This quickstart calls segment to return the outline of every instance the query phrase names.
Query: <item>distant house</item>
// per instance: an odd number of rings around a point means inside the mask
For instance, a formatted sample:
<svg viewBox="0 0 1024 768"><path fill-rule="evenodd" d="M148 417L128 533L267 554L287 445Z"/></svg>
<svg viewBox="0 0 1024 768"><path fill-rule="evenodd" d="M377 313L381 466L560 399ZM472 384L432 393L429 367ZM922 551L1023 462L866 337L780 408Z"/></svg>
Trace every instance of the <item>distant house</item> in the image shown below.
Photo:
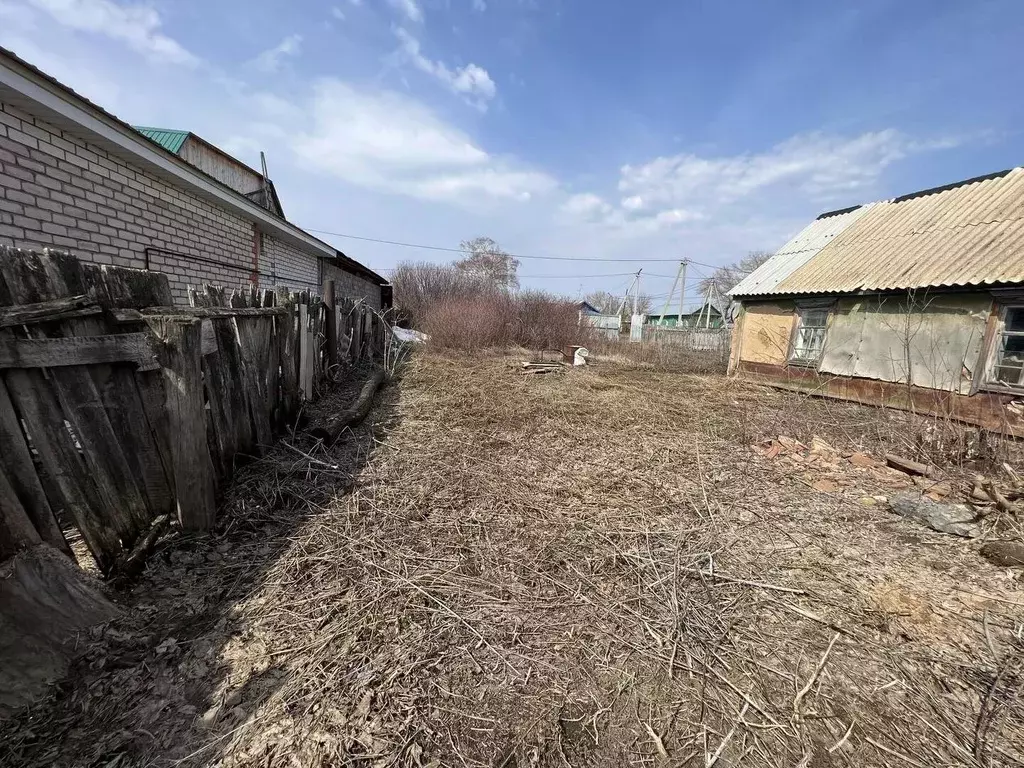
<svg viewBox="0 0 1024 768"><path fill-rule="evenodd" d="M579 326L590 326L597 335L609 338L617 338L622 328L622 318L617 314L604 314L597 308L585 301L579 301L577 305L579 322Z"/></svg>
<svg viewBox="0 0 1024 768"><path fill-rule="evenodd" d="M364 300L377 308L386 300L385 279L286 219L272 181L191 132L131 126L8 51L0 50L0 244L22 248L55 248L70 251L84 261L158 271L167 274L175 301L186 302L188 286L207 282L231 287L243 283L269 287L279 285L319 293L325 277L342 283L341 295Z"/></svg>
<svg viewBox="0 0 1024 768"><path fill-rule="evenodd" d="M586 301L581 301L577 303L577 307L580 313L587 315L597 315L601 314L600 310Z"/></svg>
<svg viewBox="0 0 1024 768"><path fill-rule="evenodd" d="M730 370L803 390L864 402L886 404L949 417L1024 436L1024 214L1024 169L1017 168L883 201L822 214L729 293L739 305L730 358Z"/></svg>
<svg viewBox="0 0 1024 768"><path fill-rule="evenodd" d="M690 328L721 328L725 326L724 312L712 301L707 301L699 307L681 316L677 313L668 313L663 316L656 312L647 316L647 324L665 327Z"/></svg>

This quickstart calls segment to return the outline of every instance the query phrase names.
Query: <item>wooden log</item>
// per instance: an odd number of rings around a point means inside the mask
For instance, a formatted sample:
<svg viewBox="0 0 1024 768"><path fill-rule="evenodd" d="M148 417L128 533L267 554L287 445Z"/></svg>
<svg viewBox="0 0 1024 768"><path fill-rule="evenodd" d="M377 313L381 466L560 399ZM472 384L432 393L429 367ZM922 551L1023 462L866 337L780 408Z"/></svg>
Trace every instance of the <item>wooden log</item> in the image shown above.
<svg viewBox="0 0 1024 768"><path fill-rule="evenodd" d="M117 580L121 582L133 579L141 573L149 556L160 537L170 524L170 515L161 515L153 520L149 530L140 537L131 550L120 557L113 568L116 586L123 586Z"/></svg>
<svg viewBox="0 0 1024 768"><path fill-rule="evenodd" d="M122 333L108 336L81 336L77 337L28 339L9 338L0 340L0 369L11 368L51 368L121 362L136 364L139 370L153 370L159 367L146 333Z"/></svg>
<svg viewBox="0 0 1024 768"><path fill-rule="evenodd" d="M169 428L174 436L172 447L173 476L177 516L180 524L184 530L205 531L212 529L215 518L215 486L213 466L207 444L205 411L201 367L201 333L200 320L189 321L153 321L153 330L161 341L159 355L164 374Z"/></svg>
<svg viewBox="0 0 1024 768"><path fill-rule="evenodd" d="M23 551L0 565L0 666L0 718L7 717L20 708L38 701L52 692L51 684L66 673L79 634L90 627L114 619L120 610L105 597L98 584L68 559L43 543Z"/></svg>
<svg viewBox="0 0 1024 768"><path fill-rule="evenodd" d="M41 541L70 556L71 550L55 517L39 477L5 382L0 377L0 444L3 448L0 464L0 472L5 471L13 493L23 507Z"/></svg>
<svg viewBox="0 0 1024 768"><path fill-rule="evenodd" d="M357 398L351 405L328 422L325 426L311 430L311 434L316 438L322 440L329 445L334 442L345 428L357 425L366 417L370 410L375 392L384 381L385 375L383 370L377 368L363 386Z"/></svg>
<svg viewBox="0 0 1024 768"><path fill-rule="evenodd" d="M885 458L886 462L889 466L898 470L909 474L929 477L933 475L936 471L934 467L901 457L891 453L886 453Z"/></svg>
<svg viewBox="0 0 1024 768"><path fill-rule="evenodd" d="M78 295L59 299L14 306L0 307L0 328L3 328L40 322L50 322L67 318L87 316L101 313L103 308L87 295Z"/></svg>

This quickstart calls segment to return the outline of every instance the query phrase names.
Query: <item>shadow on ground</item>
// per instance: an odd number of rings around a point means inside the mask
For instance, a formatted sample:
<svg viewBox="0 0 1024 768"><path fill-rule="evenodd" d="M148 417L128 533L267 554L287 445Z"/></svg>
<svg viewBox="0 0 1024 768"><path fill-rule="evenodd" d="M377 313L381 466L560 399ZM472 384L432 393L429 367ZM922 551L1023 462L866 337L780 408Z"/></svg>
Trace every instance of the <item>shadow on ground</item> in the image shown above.
<svg viewBox="0 0 1024 768"><path fill-rule="evenodd" d="M69 677L56 686L50 699L0 724L0 764L8 766L92 766L193 765L217 763L232 735L288 678L279 660L296 649L268 647L264 639L255 639L237 607L257 597L269 579L281 578L274 566L296 541L296 535L319 511L350 495L356 476L372 456L378 440L397 423L398 385L390 382L377 394L374 409L364 423L346 432L334 447L325 448L302 432L284 436L266 455L239 469L231 483L222 490L217 532L207 537L173 533L160 542L140 580L113 596L126 608L124 617L79 639L77 657ZM367 375L360 375L326 395L311 409L313 422L344 407L354 397Z"/></svg>

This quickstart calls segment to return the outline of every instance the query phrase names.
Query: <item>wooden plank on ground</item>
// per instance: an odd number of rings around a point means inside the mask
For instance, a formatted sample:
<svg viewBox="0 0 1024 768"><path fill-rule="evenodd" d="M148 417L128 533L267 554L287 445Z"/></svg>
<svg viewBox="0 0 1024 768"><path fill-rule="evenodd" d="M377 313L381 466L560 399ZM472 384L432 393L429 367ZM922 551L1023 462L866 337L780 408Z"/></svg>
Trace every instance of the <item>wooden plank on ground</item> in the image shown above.
<svg viewBox="0 0 1024 768"><path fill-rule="evenodd" d="M0 445L4 446L0 460L0 470L5 470L13 492L19 499L41 540L70 555L71 550L55 517L39 477L5 381L0 377Z"/></svg>
<svg viewBox="0 0 1024 768"><path fill-rule="evenodd" d="M124 333L104 336L89 336L58 338L36 338L30 339L8 338L0 341L0 369L11 368L52 368L121 362L136 364L139 370L153 370L159 367L146 333Z"/></svg>
<svg viewBox="0 0 1024 768"><path fill-rule="evenodd" d="M179 524L186 530L206 531L211 529L215 519L215 484L213 467L207 443L201 364L201 320L187 321L153 321L152 328L160 339L160 360L163 370L169 427L174 438L171 448L176 507Z"/></svg>

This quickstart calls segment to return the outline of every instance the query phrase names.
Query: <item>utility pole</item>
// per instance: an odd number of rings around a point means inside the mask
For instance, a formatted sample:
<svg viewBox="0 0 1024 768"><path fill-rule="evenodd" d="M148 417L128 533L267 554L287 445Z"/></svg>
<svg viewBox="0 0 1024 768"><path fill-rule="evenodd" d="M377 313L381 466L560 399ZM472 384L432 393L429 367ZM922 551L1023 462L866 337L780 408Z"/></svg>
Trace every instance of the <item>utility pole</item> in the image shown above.
<svg viewBox="0 0 1024 768"><path fill-rule="evenodd" d="M660 326L664 325L664 320L678 284L679 283L681 274L685 275L685 261L681 261L676 273L672 287L664 303L658 324Z"/></svg>
<svg viewBox="0 0 1024 768"><path fill-rule="evenodd" d="M642 270L638 270L634 283L634 287L632 309L632 316L636 317L637 313L640 285L640 274Z"/></svg>
<svg viewBox="0 0 1024 768"><path fill-rule="evenodd" d="M676 327L681 328L683 320L684 300L686 287L686 275L688 259L683 259L680 264L681 285L680 289L679 304Z"/></svg>
<svg viewBox="0 0 1024 768"><path fill-rule="evenodd" d="M633 280L630 284L623 296L616 313L621 317L626 304L627 299L636 285L638 291L639 278L642 271L642 267L634 276ZM636 308L636 298L634 294L634 302L633 309L634 315Z"/></svg>

